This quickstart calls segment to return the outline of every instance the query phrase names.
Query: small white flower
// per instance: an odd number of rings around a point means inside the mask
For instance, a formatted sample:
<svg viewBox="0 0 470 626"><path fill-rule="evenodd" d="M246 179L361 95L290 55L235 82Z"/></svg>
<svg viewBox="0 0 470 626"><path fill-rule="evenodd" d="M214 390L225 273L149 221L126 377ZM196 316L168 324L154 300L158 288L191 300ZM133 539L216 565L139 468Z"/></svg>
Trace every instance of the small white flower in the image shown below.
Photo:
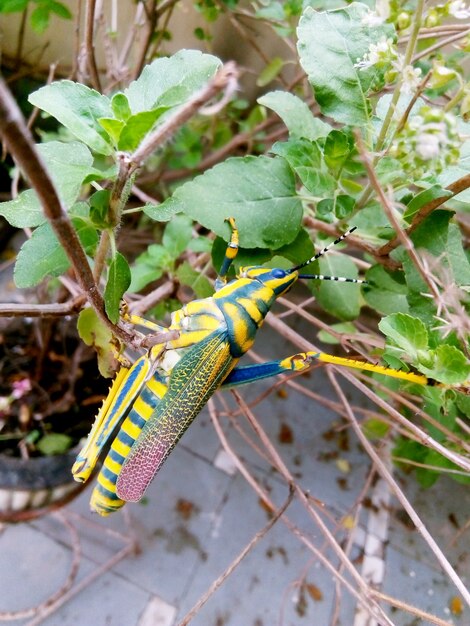
<svg viewBox="0 0 470 626"><path fill-rule="evenodd" d="M390 4L389 0L377 0L375 9L374 11L370 11L364 16L362 20L362 24L368 26L372 27L383 24L390 16Z"/></svg>
<svg viewBox="0 0 470 626"><path fill-rule="evenodd" d="M397 59L398 57L393 41L391 38L386 39L384 35L376 44L370 44L369 51L365 53L362 60L358 60L354 67L361 69L366 69L375 65L386 65Z"/></svg>
<svg viewBox="0 0 470 626"><path fill-rule="evenodd" d="M406 65L402 70L402 92L406 94L410 94L414 93L420 83L421 79L422 72L420 68L415 68L411 65Z"/></svg>
<svg viewBox="0 0 470 626"><path fill-rule="evenodd" d="M384 22L384 19L380 16L374 11L370 11L361 19L361 24L365 26L374 27L380 25Z"/></svg>
<svg viewBox="0 0 470 626"><path fill-rule="evenodd" d="M453 0L449 5L449 14L457 19L466 19L470 17L470 9L463 0Z"/></svg>
<svg viewBox="0 0 470 626"><path fill-rule="evenodd" d="M440 137L437 135L426 133L421 133L417 138L416 147L416 151L419 157L424 160L428 161L438 157L441 148L441 144Z"/></svg>

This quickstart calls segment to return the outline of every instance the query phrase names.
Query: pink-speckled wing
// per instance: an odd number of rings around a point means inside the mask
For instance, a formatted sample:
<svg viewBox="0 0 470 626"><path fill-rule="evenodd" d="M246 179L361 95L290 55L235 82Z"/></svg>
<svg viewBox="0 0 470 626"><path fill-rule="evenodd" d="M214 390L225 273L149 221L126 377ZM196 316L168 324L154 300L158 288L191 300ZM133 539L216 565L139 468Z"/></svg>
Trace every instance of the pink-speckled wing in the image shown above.
<svg viewBox="0 0 470 626"><path fill-rule="evenodd" d="M190 349L172 371L168 390L154 413L147 422L124 462L117 481L117 494L123 501L136 501L140 500L149 484L182 435L238 361L231 356L226 333L215 332Z"/></svg>

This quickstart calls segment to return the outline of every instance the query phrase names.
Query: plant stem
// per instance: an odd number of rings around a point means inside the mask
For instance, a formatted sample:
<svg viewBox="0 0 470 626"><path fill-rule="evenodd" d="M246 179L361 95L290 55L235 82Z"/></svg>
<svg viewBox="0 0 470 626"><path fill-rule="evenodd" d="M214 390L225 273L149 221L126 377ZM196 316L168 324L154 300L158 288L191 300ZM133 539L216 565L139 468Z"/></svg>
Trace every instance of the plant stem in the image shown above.
<svg viewBox="0 0 470 626"><path fill-rule="evenodd" d="M26 175L39 198L45 214L65 252L75 272L78 281L89 301L102 321L111 329L114 334L127 343L133 343L133 336L124 330L113 324L106 315L103 300L94 279L84 250L70 220L68 215L59 198L45 166L34 145L32 137L24 122L21 112L2 78L0 78L0 133L3 137L13 157Z"/></svg>
<svg viewBox="0 0 470 626"><path fill-rule="evenodd" d="M94 42L93 38L94 34L94 24L96 0L87 0L86 9L86 23L85 42L87 66L93 87L97 90L101 92L101 85L95 55Z"/></svg>
<svg viewBox="0 0 470 626"><path fill-rule="evenodd" d="M383 122L374 150L376 154L373 161L374 167L379 159L378 153L382 150L394 115L396 110L396 106L402 92L402 78L398 80L393 93L392 98ZM403 63L403 68L410 64L417 41L421 23L421 19L424 6L424 0L418 0L413 25L405 52ZM372 186L369 184L365 189L361 197L356 204L356 209L362 208L368 201L373 191Z"/></svg>

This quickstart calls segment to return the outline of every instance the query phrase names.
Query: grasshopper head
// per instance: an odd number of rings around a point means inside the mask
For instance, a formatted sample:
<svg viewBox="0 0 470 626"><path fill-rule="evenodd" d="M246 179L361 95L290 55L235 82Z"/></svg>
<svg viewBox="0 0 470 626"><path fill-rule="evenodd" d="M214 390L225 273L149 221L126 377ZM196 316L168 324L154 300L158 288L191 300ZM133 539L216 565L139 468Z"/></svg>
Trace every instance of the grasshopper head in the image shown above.
<svg viewBox="0 0 470 626"><path fill-rule="evenodd" d="M240 267L240 277L259 282L273 291L276 297L277 297L285 293L295 283L298 278L298 273L289 269L287 270L279 268L268 268L256 266Z"/></svg>

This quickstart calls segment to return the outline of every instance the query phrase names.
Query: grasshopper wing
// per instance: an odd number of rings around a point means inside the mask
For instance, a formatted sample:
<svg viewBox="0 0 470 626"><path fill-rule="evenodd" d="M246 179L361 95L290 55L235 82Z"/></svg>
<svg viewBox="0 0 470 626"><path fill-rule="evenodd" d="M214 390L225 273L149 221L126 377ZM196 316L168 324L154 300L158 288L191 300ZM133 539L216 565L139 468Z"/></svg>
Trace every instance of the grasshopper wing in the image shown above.
<svg viewBox="0 0 470 626"><path fill-rule="evenodd" d="M117 481L117 494L123 501L136 501L140 500L149 484L182 435L238 361L230 355L230 346L226 332L216 331L189 349L172 371L168 390L158 407L147 422L124 462Z"/></svg>

